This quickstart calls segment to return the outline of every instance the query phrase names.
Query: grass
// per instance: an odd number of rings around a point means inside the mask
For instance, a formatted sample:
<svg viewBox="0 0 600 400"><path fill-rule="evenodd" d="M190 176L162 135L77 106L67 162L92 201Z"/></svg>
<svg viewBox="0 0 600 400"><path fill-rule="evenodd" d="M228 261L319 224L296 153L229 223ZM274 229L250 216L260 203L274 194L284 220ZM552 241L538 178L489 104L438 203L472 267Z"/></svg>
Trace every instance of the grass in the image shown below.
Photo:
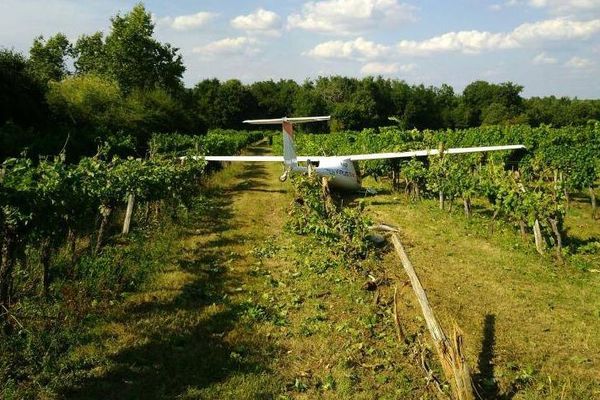
<svg viewBox="0 0 600 400"><path fill-rule="evenodd" d="M292 235L284 229L291 187L276 180L281 172L279 165L234 164L214 174L186 219L137 244L130 256L144 260L152 254L161 267L155 267L144 284L130 293L98 306L102 310L82 324L81 338L50 373L53 385L41 380L33 398L112 399L356 399L435 398L434 390L422 371L415 342L430 343L423 322L396 256L385 252L383 259L367 259L359 271L341 263L319 239ZM375 221L399 225L408 252L420 276L436 313L446 328L455 320L464 331L467 356L482 398L562 399L599 397L600 329L600 276L593 245L600 235L600 224L589 219L585 204L575 201L567 223L570 235L568 265L558 266L551 255L540 257L529 243L523 243L513 227L497 222L491 235L485 208L477 208L474 217L467 220L458 209L452 213L438 211L434 201L410 203L401 195L384 193L365 199L366 211ZM400 318L408 334L407 344L398 340L392 318L394 286L401 289ZM364 289L372 276L380 283L375 291ZM255 155L269 152L268 147L254 147ZM434 369L439 374L433 357L429 357Z"/></svg>
<svg viewBox="0 0 600 400"><path fill-rule="evenodd" d="M512 226L495 222L492 234L487 210L480 208L471 220L464 217L459 207L452 213L438 210L436 201L408 202L402 195L384 194L367 199L367 210L375 219L399 226L410 256L419 273L434 308L446 327L456 320L465 333L467 356L482 394L489 398L566 398L591 399L600 397L600 350L600 291L600 276L591 266L598 266L598 254L578 254L581 247L600 240L600 224L590 218L590 207L581 201L573 204L566 221L569 236L568 245L571 254L566 265L557 264L552 255L542 257L535 253L532 243L524 243ZM399 279L403 279L395 256L385 259L386 270L398 272Z"/></svg>
<svg viewBox="0 0 600 400"><path fill-rule="evenodd" d="M406 349L398 344L390 317L390 304L374 303L374 293L362 289L367 278L333 261L326 247L317 240L293 236L284 232L286 210L291 199L287 186L278 183L279 166L233 165L215 174L207 186L202 208L188 226L182 227L172 261L141 290L130 295L93 328L88 342L73 350L71 358L87 360L85 372L79 371L79 379L61 389L59 396L78 398L212 399L217 398L254 399L321 398L389 398L430 396L423 377L406 355ZM254 148L254 153L266 152L266 148Z"/></svg>

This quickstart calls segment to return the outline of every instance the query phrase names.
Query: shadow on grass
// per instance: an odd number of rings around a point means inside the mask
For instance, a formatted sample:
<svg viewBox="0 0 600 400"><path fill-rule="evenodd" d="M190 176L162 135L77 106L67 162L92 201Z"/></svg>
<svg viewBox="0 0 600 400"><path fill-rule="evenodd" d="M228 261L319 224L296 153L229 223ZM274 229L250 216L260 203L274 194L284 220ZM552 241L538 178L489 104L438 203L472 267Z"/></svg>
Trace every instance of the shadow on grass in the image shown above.
<svg viewBox="0 0 600 400"><path fill-rule="evenodd" d="M135 303L120 310L109 320L121 323L130 330L135 330L134 342L113 355L107 356L100 368L88 372L86 377L76 386L63 389L61 396L70 399L154 399L177 398L206 389L212 393L211 387L234 376L246 380L252 380L251 376L268 375L269 371L263 360L269 360L268 355L277 351L273 344L252 333L252 326L241 320L247 310L248 304L230 301L232 292L241 284L240 278L227 273L230 262L244 256L231 252L231 246L247 239L244 235L237 234L233 231L238 228L233 209L235 189L205 193L207 207L191 216L185 229L194 233L184 235L182 239L218 233L214 239L201 241L177 257L178 271L184 271L193 278L181 287L170 288L171 280L163 287L157 287L156 291L175 292L174 297L162 300L153 297L151 290L141 303ZM266 174L265 169L247 169L248 174L258 178ZM258 395L268 398L267 388L260 388Z"/></svg>
<svg viewBox="0 0 600 400"><path fill-rule="evenodd" d="M480 398L492 400L512 400L524 385L521 378L516 378L509 386L506 392L501 391L495 376L494 366L495 348L495 334L496 316L493 314L486 314L483 327L483 336L481 348L478 359L478 365L479 373L473 377Z"/></svg>
<svg viewBox="0 0 600 400"><path fill-rule="evenodd" d="M571 235L568 231L565 235L565 244L570 250L571 254L576 254L581 253L583 249L587 248L594 243L600 243L600 237L596 236L589 237L585 239L577 236Z"/></svg>
<svg viewBox="0 0 600 400"><path fill-rule="evenodd" d="M112 358L112 366L108 372L100 377L95 377L87 380L80 387L65 394L67 398L78 399L158 399L176 397L186 393L190 388L199 390L224 380L231 375L248 375L265 373L265 368L252 354L260 344L251 340L237 341L235 348L222 339L238 318L242 310L238 307L229 307L199 322L190 329L178 334L168 333L164 335L158 330L147 343L125 349Z"/></svg>
<svg viewBox="0 0 600 400"><path fill-rule="evenodd" d="M484 319L483 334L483 338L481 348L478 359L478 366L479 372L474 378L475 382L478 387L478 391L482 398L487 399L496 399L500 398L500 391L494 375L494 361L495 329L495 314L487 314Z"/></svg>

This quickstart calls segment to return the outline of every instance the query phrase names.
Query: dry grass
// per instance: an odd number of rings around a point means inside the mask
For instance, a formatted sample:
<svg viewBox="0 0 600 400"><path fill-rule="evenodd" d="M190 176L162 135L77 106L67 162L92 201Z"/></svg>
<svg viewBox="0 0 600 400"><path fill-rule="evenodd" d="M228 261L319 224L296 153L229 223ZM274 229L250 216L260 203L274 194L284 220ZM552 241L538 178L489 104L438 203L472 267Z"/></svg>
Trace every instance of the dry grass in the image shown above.
<svg viewBox="0 0 600 400"><path fill-rule="evenodd" d="M534 251L530 243L523 243L513 228L500 223L495 225L495 232L491 235L486 210L482 210L469 221L457 211L451 214L437 210L435 202L426 201L415 204L408 203L402 195L377 195L368 200L368 211L377 220L399 225L405 242L409 244L408 253L427 290L434 308L448 328L454 319L465 332L467 353L483 395L490 398L598 398L600 394L600 293L600 274L578 270L576 263L594 262L592 255L585 260L575 255L567 266L557 265L552 256L540 257ZM567 220L572 246L600 239L600 223L589 218L589 206L576 203ZM390 256L385 262L389 271L400 268L396 259Z"/></svg>

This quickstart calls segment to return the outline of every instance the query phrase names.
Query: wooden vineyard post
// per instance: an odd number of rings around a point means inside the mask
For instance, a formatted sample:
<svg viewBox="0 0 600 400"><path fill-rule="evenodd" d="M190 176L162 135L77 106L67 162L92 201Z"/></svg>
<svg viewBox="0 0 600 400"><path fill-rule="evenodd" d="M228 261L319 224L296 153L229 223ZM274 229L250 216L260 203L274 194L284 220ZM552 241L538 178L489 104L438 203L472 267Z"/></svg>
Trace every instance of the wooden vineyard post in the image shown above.
<svg viewBox="0 0 600 400"><path fill-rule="evenodd" d="M122 232L123 235L127 235L129 233L131 220L132 216L135 199L135 197L133 193L132 193L128 195L128 199L125 217L124 220Z"/></svg>
<svg viewBox="0 0 600 400"><path fill-rule="evenodd" d="M462 346L462 335L457 326L455 325L452 340L448 339L442 328L436 318L427 298L426 294L418 277L405 251L397 234L392 234L392 242L397 253L401 260L404 269L409 277L411 284L421 308L428 329L431 335L443 369L447 379L451 384L452 390L455 398L461 400L475 400L470 371L464 356Z"/></svg>
<svg viewBox="0 0 600 400"><path fill-rule="evenodd" d="M556 242L556 246L557 256L560 261L563 261L562 252L562 236L559 227L558 219L556 218L548 218L548 221L555 237Z"/></svg>
<svg viewBox="0 0 600 400"><path fill-rule="evenodd" d="M96 255L100 251L102 244L104 234L107 227L112 210L113 209L109 207L101 204L100 209L101 221L96 240L96 244L94 248L93 255Z"/></svg>

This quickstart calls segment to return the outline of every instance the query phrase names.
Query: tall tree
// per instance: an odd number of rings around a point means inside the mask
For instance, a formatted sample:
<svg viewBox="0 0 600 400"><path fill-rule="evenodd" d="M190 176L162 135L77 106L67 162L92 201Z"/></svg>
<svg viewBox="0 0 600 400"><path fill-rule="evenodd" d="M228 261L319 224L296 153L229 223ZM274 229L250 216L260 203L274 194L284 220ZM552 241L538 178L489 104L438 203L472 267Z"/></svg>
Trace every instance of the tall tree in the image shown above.
<svg viewBox="0 0 600 400"><path fill-rule="evenodd" d="M151 15L142 4L137 4L130 12L123 15L118 14L111 19L112 24L110 32L104 40L101 33L80 37L75 46L75 53L77 57L75 64L78 72L85 73L93 73L106 76L117 81L124 92L129 93L137 89L146 89L163 88L172 93L178 92L182 87L181 77L185 69L182 58L177 49L168 44L163 44L153 38L154 28Z"/></svg>
<svg viewBox="0 0 600 400"><path fill-rule="evenodd" d="M135 89L146 89L161 87L171 90L177 90L181 85L181 78L185 69L181 56L177 53L178 49L174 48L169 44L162 44L153 38L154 28L151 15L142 4L137 4L128 14L118 15L111 19L112 25L111 31L105 41L105 50L109 72L120 84L125 93Z"/></svg>
<svg viewBox="0 0 600 400"><path fill-rule="evenodd" d="M298 89L298 84L292 80L281 80L277 82L271 80L256 82L249 86L249 90L256 100L258 109L257 108L258 117L278 117L291 115L293 108L293 99Z"/></svg>
<svg viewBox="0 0 600 400"><path fill-rule="evenodd" d="M66 64L68 56L72 54L72 47L65 35L61 33L59 33L45 40L43 36L40 36L35 39L30 50L30 56L28 62L31 72L40 82L45 83L49 81L59 81L68 74Z"/></svg>
<svg viewBox="0 0 600 400"><path fill-rule="evenodd" d="M8 121L25 126L37 125L44 121L47 110L44 103L44 96L43 87L38 80L33 77L26 60L22 54L9 50L0 49L0 126Z"/></svg>
<svg viewBox="0 0 600 400"><path fill-rule="evenodd" d="M327 115L329 112L324 99L314 86L313 82L309 81L305 81L303 85L298 88L293 100L293 116L314 116ZM329 128L327 123L321 122L310 124L306 128L311 130L311 132L327 132ZM299 125L299 129L302 129L303 125Z"/></svg>

